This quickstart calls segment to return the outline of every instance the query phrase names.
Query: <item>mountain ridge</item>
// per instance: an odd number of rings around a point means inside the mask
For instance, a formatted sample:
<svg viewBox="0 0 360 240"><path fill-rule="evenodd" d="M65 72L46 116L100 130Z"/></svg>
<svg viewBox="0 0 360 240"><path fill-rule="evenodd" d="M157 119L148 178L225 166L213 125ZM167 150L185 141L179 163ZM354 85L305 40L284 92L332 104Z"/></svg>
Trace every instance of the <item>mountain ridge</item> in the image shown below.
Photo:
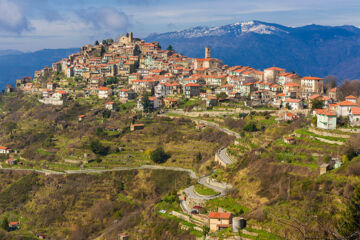
<svg viewBox="0 0 360 240"><path fill-rule="evenodd" d="M353 79L360 78L360 28L351 25L337 26L324 26L315 24L298 27L291 27L254 20L252 21L240 22L217 27L198 26L180 31L156 34L152 34L145 38L146 41L157 41L163 46L171 45L180 52L190 57L203 57L203 48L208 45L213 48L213 56L222 60L229 65L243 65L263 69L270 66L277 66L296 71L301 75L316 75L322 77L329 75L336 75L340 80L347 79Z"/></svg>

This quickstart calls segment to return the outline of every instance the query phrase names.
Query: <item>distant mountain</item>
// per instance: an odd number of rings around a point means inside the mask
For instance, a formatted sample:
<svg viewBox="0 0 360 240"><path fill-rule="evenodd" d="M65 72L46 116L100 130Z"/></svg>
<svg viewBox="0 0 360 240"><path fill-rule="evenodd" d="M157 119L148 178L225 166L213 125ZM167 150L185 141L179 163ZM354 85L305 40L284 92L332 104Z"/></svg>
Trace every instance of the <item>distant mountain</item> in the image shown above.
<svg viewBox="0 0 360 240"><path fill-rule="evenodd" d="M15 55L22 54L23 52L16 50L10 49L6 49L8 50L0 50L0 56L7 55Z"/></svg>
<svg viewBox="0 0 360 240"><path fill-rule="evenodd" d="M26 53L21 53L14 54L14 52L9 55L2 55L0 50L0 89L4 89L7 84L15 84L16 79L27 76L33 76L35 70L40 70L46 66L51 66L55 62L69 56L71 54L79 51L81 49L75 48L71 49L46 49L34 52Z"/></svg>
<svg viewBox="0 0 360 240"><path fill-rule="evenodd" d="M288 27L276 24L268 23L257 21L249 21L232 24L219 27L208 27L204 26L196 27L181 31L158 34L151 34L144 40L149 41L158 41L164 49L171 44L175 50L189 57L204 57L204 47L208 46L212 47L212 56L220 59L229 65L239 65L250 66L261 69L273 66L283 67L290 71L294 71L302 75L311 75L323 77L329 75L335 75L342 79L351 79L360 78L360 29L353 26L339 26L335 27L327 26L312 25L300 27Z"/></svg>

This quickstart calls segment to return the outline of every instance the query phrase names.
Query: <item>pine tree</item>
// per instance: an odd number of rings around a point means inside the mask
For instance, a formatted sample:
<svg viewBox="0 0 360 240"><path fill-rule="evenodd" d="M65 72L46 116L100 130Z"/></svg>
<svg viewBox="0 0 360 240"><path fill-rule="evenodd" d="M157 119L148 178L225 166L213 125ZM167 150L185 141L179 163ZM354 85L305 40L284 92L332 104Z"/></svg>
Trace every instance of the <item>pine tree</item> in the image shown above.
<svg viewBox="0 0 360 240"><path fill-rule="evenodd" d="M145 112L150 113L148 112L152 112L153 108L153 106L149 99L148 95L146 94L142 99L142 103L144 111Z"/></svg>
<svg viewBox="0 0 360 240"><path fill-rule="evenodd" d="M96 47L98 44L99 46L99 41L97 39L95 42Z"/></svg>
<svg viewBox="0 0 360 240"><path fill-rule="evenodd" d="M167 49L169 51L174 51L173 46L171 45L169 45Z"/></svg>
<svg viewBox="0 0 360 240"><path fill-rule="evenodd" d="M151 89L151 96L154 96L155 94L155 90L154 85Z"/></svg>

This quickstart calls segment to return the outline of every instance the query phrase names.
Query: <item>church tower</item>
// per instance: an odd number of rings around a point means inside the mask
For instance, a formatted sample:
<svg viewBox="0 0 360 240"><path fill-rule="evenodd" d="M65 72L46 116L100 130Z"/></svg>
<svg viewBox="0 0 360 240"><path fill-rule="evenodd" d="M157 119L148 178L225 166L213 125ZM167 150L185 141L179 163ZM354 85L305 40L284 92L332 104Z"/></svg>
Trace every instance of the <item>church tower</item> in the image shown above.
<svg viewBox="0 0 360 240"><path fill-rule="evenodd" d="M128 42L131 43L133 42L133 33L131 32L128 33L128 39L129 37Z"/></svg>
<svg viewBox="0 0 360 240"><path fill-rule="evenodd" d="M210 47L206 47L205 50L205 57L206 59L211 58L211 48Z"/></svg>

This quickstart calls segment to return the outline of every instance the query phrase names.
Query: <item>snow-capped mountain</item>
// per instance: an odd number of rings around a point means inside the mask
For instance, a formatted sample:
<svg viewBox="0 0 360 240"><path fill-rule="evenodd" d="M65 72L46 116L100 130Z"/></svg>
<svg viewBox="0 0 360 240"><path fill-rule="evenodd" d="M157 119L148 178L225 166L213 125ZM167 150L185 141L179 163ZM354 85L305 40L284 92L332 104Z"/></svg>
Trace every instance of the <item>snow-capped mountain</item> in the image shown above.
<svg viewBox="0 0 360 240"><path fill-rule="evenodd" d="M165 48L170 44L179 52L190 57L204 57L204 47L209 45L212 49L212 56L220 59L229 65L242 65L255 67L261 69L271 66L278 66L286 68L289 71L293 70L302 75L313 75L320 76L335 75L342 79L348 78L349 79L360 78L360 28L353 26L329 26L311 25L300 27L289 27L277 24L269 23L258 21L249 21L214 27L201 26L179 31L150 35L144 40L149 41L157 41Z"/></svg>
<svg viewBox="0 0 360 240"><path fill-rule="evenodd" d="M156 36L158 39L165 38L194 38L215 36L232 35L239 36L242 34L247 33L268 34L287 33L287 27L280 26L280 25L264 23L259 21L248 21L244 22L240 22L232 24L219 27L200 26L188 29L181 31L172 32L161 34L153 34L148 37L149 38Z"/></svg>

